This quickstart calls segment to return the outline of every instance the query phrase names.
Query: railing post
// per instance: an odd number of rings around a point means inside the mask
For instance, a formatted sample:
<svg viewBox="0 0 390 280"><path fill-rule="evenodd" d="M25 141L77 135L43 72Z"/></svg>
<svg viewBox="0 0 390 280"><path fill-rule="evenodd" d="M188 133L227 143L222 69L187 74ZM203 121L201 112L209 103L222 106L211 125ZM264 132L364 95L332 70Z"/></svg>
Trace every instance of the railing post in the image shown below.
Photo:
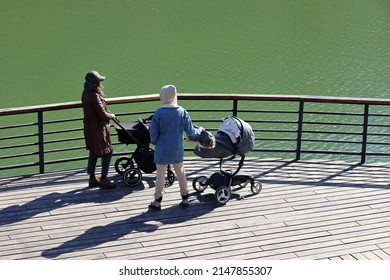
<svg viewBox="0 0 390 280"><path fill-rule="evenodd" d="M237 117L238 109L238 99L234 99L233 102L233 116Z"/></svg>
<svg viewBox="0 0 390 280"><path fill-rule="evenodd" d="M361 159L360 163L362 164L365 163L366 159L367 142L368 126L369 107L369 104L365 104L364 107L363 123L362 140L361 155Z"/></svg>
<svg viewBox="0 0 390 280"><path fill-rule="evenodd" d="M44 155L44 140L43 117L43 111L38 111L38 138L39 156L39 170L40 174L43 174L45 172Z"/></svg>
<svg viewBox="0 0 390 280"><path fill-rule="evenodd" d="M298 119L297 138L296 156L295 158L296 160L300 160L301 156L302 135L303 125L303 121L304 105L304 101L300 101L299 106Z"/></svg>

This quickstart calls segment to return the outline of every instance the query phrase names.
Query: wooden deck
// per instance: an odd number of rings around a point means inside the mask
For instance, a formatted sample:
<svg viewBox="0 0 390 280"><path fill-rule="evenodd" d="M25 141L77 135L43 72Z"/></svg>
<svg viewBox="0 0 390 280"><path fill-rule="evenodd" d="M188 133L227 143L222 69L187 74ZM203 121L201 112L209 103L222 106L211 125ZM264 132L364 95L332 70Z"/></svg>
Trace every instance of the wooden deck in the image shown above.
<svg viewBox="0 0 390 280"><path fill-rule="evenodd" d="M87 176L84 170L76 170L18 178L0 179L0 259L6 260L25 259L146 259L270 259L274 260L289 259L338 259L369 260L390 259L390 163L380 163L359 165L330 161L301 161L297 162L278 159L247 159L243 169L251 173L263 186L262 193L252 196L248 187L234 192L230 201L224 206L218 207L214 198L214 191L208 187L203 194L198 194L191 188L191 182L194 177L201 175L209 176L218 169L218 161L189 157L186 161L189 184L191 205L185 210L178 206L180 199L177 183L166 189L161 211L148 211L148 205L152 199L154 174L144 174L143 185L131 188L124 185L117 174L112 174L120 182L115 190L87 189Z"/></svg>

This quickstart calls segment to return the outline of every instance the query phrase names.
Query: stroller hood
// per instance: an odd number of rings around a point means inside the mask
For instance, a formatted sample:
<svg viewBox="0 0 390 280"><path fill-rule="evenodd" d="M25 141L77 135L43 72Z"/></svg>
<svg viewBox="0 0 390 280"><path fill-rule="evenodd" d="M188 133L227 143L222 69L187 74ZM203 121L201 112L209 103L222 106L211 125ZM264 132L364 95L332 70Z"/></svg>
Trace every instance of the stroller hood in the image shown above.
<svg viewBox="0 0 390 280"><path fill-rule="evenodd" d="M244 154L248 152L253 150L255 146L255 136L252 127L246 122L240 119L236 118L235 119L241 123L242 127L242 138L237 147L239 153Z"/></svg>

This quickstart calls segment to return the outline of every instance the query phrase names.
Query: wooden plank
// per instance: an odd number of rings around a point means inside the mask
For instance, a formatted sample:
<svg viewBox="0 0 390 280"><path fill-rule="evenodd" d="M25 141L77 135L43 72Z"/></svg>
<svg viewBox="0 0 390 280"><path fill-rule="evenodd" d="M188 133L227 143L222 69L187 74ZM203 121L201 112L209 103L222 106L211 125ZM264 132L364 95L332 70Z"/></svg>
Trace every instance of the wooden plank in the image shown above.
<svg viewBox="0 0 390 280"><path fill-rule="evenodd" d="M380 260L381 258L379 257L371 251L367 252L362 252L362 253L367 259L372 260Z"/></svg>
<svg viewBox="0 0 390 280"><path fill-rule="evenodd" d="M202 174L209 176L218 170L218 163L196 158L186 159L191 203L187 210L181 209L178 205L180 198L177 182L165 190L162 211L148 211L148 205L153 197L154 174L146 174L144 184L134 188L125 187L121 181L115 190L86 189L87 177L84 170L75 170L63 173L58 172L25 178L0 179L0 259L232 259L339 259L343 258L364 259L390 259L390 212L388 187L383 183L390 169L390 165L355 165L341 162L323 161L308 161L294 162L277 159L248 159L245 168L263 183L263 191L258 195L252 196L248 187L234 191L231 199L224 207L218 207L214 198L214 191L210 187L202 194L195 193L191 186L191 179ZM120 180L118 175L111 173L115 177Z"/></svg>
<svg viewBox="0 0 390 280"><path fill-rule="evenodd" d="M379 257L380 259L385 260L390 260L390 254L389 254L386 252L382 250L373 250L372 253L373 253Z"/></svg>

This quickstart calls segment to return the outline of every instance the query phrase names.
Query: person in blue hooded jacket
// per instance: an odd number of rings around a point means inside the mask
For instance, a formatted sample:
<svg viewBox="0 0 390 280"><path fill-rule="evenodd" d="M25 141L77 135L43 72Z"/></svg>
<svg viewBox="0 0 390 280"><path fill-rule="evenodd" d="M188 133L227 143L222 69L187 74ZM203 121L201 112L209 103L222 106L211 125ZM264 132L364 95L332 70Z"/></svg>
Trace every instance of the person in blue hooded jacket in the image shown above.
<svg viewBox="0 0 390 280"><path fill-rule="evenodd" d="M193 126L189 113L182 107L177 104L177 93L175 85L166 85L160 89L160 99L163 105L155 111L149 130L151 143L155 146L154 159L157 169L154 198L149 207L157 210L161 210L161 203L163 196L163 191L165 184L165 176L168 164L173 166L180 188L180 192L182 199L181 206L185 207L189 205L187 182L184 164L183 165L184 153L184 132L188 135L194 137L198 136L204 128Z"/></svg>

